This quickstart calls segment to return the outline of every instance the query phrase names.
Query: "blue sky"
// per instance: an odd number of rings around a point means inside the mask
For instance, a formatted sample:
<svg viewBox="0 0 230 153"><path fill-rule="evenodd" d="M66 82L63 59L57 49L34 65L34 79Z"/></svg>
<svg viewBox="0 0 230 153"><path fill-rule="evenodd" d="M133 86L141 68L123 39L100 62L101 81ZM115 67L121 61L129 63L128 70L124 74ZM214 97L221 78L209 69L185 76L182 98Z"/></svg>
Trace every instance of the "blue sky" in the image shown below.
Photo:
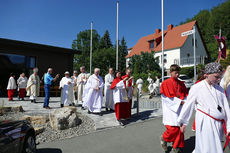
<svg viewBox="0 0 230 153"><path fill-rule="evenodd" d="M76 37L79 32L90 28L90 22L94 21L94 27L98 32L102 36L107 28L109 30L112 42L115 43L116 37L116 0L38 0L0 0L0 38L5 38L31 42L68 48L71 48L72 42ZM120 0L119 19L119 39L124 36L127 42L127 46L130 47L134 46L140 37L154 33L156 28L161 28L161 0ZM178 25L180 22L192 17L201 10L206 9L210 9L226 0L164 0L164 16L165 30L168 24Z"/></svg>

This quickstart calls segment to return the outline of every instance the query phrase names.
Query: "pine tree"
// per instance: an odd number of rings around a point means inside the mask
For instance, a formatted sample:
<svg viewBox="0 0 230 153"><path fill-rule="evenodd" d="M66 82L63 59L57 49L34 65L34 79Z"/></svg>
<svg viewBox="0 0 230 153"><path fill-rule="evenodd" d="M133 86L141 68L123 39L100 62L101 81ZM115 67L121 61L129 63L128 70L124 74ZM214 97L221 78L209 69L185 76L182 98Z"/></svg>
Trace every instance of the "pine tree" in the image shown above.
<svg viewBox="0 0 230 153"><path fill-rule="evenodd" d="M100 48L106 48L107 49L112 47L112 45L109 32L110 31L106 30L104 36L101 38L100 43Z"/></svg>
<svg viewBox="0 0 230 153"><path fill-rule="evenodd" d="M119 64L118 65L119 70L123 72L125 72L126 66L126 59L125 57L127 56L128 52L125 39L126 38L122 37L121 44L122 45L119 45L118 61Z"/></svg>

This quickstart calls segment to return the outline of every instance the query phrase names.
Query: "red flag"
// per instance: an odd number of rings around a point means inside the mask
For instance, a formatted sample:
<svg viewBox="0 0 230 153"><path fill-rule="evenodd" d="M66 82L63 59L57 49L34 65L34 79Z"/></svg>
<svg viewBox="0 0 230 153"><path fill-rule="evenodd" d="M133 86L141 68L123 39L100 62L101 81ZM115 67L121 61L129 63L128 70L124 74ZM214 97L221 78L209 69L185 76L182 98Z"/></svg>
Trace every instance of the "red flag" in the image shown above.
<svg viewBox="0 0 230 153"><path fill-rule="evenodd" d="M215 35L215 37L218 43L220 50L219 51L219 55L218 59L222 58L225 59L226 57L226 50L225 37L223 36L220 38L219 36Z"/></svg>

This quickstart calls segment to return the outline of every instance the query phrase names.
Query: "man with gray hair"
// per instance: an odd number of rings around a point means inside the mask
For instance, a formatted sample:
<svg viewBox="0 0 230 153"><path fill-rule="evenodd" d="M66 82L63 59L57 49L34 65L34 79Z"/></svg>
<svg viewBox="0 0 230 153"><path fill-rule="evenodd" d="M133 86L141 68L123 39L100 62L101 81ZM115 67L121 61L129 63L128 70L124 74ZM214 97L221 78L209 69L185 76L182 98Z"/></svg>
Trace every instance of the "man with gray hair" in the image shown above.
<svg viewBox="0 0 230 153"><path fill-rule="evenodd" d="M27 93L27 96L30 96L30 99L32 103L36 103L36 99L39 95L40 91L40 79L37 73L38 73L38 68L34 68L33 70L33 74L31 75L30 76L28 80L26 89Z"/></svg>
<svg viewBox="0 0 230 153"><path fill-rule="evenodd" d="M45 74L44 79L44 85L45 95L45 99L44 103L43 108L50 109L49 105L50 93L50 89L51 83L56 81L59 77L59 74L56 75L54 79L51 75L53 73L53 69L52 68L48 68L48 72Z"/></svg>
<svg viewBox="0 0 230 153"><path fill-rule="evenodd" d="M83 101L82 97L84 93L84 89L89 77L89 74L86 73L85 66L81 66L83 67L80 67L80 72L81 72L78 76L77 80L78 94L78 99L77 104L82 106L83 102Z"/></svg>
<svg viewBox="0 0 230 153"><path fill-rule="evenodd" d="M103 102L103 95L102 93L104 84L103 79L99 76L100 70L99 68L95 68L94 70L94 74L90 76L87 82L86 86L84 90L83 98L84 104L83 102L83 107L88 109L88 113L92 113L100 115L102 115L101 112L101 110Z"/></svg>

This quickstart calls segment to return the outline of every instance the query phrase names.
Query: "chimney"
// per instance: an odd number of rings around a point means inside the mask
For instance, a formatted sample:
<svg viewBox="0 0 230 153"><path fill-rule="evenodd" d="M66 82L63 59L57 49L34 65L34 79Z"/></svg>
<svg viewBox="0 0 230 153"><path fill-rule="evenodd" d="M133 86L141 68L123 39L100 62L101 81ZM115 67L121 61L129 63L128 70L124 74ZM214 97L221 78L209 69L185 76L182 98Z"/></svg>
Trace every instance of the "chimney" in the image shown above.
<svg viewBox="0 0 230 153"><path fill-rule="evenodd" d="M156 29L155 32L155 34L159 34L161 31L161 29Z"/></svg>
<svg viewBox="0 0 230 153"><path fill-rule="evenodd" d="M172 30L173 29L173 25L171 24L170 23L167 27L168 31Z"/></svg>

